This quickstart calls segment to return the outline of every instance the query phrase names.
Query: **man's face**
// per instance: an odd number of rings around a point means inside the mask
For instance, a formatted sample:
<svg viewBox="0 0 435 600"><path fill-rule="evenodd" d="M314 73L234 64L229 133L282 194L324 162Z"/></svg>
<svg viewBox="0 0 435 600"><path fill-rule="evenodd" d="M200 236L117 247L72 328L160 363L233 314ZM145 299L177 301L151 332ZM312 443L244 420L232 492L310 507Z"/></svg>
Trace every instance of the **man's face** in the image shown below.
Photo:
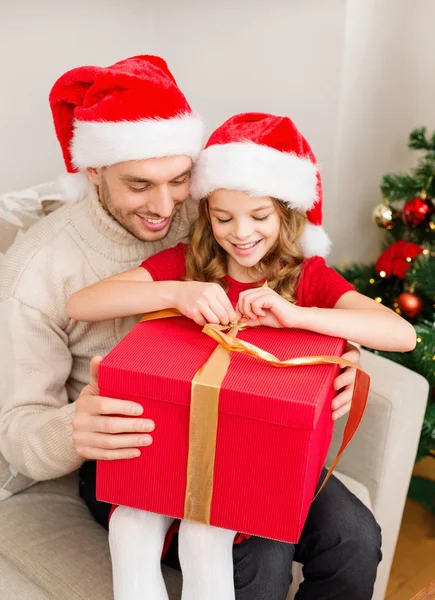
<svg viewBox="0 0 435 600"><path fill-rule="evenodd" d="M192 164L191 158L187 156L173 156L135 161L126 161L101 169L88 169L88 175L91 180L98 188L100 201L102 205L122 226L137 238L143 241L154 241L162 239L167 235L173 219L181 204L189 196L190 175Z"/></svg>

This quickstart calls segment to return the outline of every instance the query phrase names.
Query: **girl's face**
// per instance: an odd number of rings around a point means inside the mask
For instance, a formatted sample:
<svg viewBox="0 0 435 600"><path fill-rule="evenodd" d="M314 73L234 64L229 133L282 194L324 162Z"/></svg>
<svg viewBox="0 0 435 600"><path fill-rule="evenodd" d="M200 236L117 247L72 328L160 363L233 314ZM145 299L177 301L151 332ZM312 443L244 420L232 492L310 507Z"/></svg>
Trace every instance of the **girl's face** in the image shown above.
<svg viewBox="0 0 435 600"><path fill-rule="evenodd" d="M243 191L234 191L219 189L212 193L208 201L212 229L215 239L228 255L228 271L230 276L237 278L246 276L247 269L254 267L269 251L274 245L278 238L280 226L280 219L274 201L269 197L254 197Z"/></svg>

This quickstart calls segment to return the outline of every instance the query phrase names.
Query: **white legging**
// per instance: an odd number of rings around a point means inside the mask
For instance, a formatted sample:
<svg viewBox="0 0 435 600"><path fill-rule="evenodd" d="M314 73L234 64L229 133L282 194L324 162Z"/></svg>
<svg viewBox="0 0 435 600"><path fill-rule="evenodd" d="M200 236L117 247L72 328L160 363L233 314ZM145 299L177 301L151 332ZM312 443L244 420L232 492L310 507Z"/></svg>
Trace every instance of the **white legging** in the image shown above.
<svg viewBox="0 0 435 600"><path fill-rule="evenodd" d="M112 562L114 594L114 600L169 600L162 574L160 560L166 534L174 519L144 511L121 506L116 508L111 517L109 525L109 540ZM183 575L182 600L235 600L232 547L236 532L186 521L180 523L179 540L179 557Z"/></svg>

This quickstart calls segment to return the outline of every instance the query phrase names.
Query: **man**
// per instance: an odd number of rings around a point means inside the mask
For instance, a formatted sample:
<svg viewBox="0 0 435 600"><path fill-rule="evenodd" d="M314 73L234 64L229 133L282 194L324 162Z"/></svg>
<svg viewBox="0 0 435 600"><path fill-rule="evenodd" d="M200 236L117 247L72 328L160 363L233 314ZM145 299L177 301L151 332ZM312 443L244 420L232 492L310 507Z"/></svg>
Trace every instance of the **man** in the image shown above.
<svg viewBox="0 0 435 600"><path fill-rule="evenodd" d="M137 448L151 444L154 425L135 403L100 397L97 388L98 358L89 363L94 355L108 353L136 322L135 318L90 324L68 320L65 303L73 292L115 273L132 268L151 255L186 239L197 212L189 196L190 169L202 145L202 122L191 110L163 59L145 55L124 60L108 68L82 67L66 73L54 85L50 98L56 130L68 170L69 197L81 187L82 200L63 207L36 225L19 245L12 248L4 261L0 291L0 337L5 354L0 364L0 449L7 460L25 475L39 481L60 477L80 468L80 491L95 518L107 528L108 506L95 501L95 463L84 460L131 458L137 454ZM298 599L370 599L380 555L380 531L369 511L333 477L312 506L300 543L296 546L254 537L234 547L236 600L285 600L291 579L292 558L303 562L305 578ZM335 418L348 412L354 373L346 370L336 379L335 387L342 390L333 403ZM359 360L355 349L345 356L351 360ZM175 545L167 558L176 561Z"/></svg>

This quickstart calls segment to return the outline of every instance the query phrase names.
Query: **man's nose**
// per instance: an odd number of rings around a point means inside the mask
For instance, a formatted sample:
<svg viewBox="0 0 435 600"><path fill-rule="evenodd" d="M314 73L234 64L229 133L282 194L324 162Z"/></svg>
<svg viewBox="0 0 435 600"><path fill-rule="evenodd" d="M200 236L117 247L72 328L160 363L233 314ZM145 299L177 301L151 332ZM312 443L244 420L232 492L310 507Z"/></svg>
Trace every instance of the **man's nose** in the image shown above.
<svg viewBox="0 0 435 600"><path fill-rule="evenodd" d="M169 186L165 185L154 188L152 201L148 204L148 208L150 212L163 218L170 217L174 209L175 203L170 190Z"/></svg>

